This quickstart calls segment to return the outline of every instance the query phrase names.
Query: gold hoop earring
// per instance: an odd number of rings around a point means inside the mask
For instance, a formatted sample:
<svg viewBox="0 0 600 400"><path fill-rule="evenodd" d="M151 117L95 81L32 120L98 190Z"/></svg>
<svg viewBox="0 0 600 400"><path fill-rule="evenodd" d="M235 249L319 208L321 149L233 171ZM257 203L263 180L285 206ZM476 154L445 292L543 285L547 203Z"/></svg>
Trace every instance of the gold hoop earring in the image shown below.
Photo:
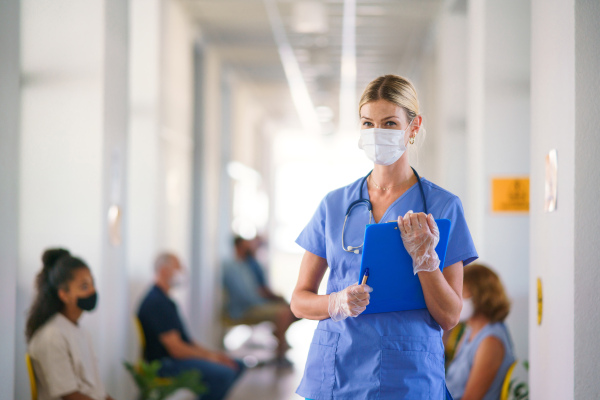
<svg viewBox="0 0 600 400"><path fill-rule="evenodd" d="M410 138L409 142L412 146L415 142L415 138L414 136Z"/></svg>

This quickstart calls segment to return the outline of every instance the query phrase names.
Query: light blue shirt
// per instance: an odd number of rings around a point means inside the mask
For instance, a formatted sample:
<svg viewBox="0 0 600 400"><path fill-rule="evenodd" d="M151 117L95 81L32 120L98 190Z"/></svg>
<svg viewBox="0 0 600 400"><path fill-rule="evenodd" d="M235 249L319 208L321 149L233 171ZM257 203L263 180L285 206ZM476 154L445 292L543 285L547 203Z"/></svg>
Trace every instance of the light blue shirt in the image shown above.
<svg viewBox="0 0 600 400"><path fill-rule="evenodd" d="M317 400L330 399L445 399L444 354L442 340L442 330L427 309L407 311L362 315L337 322L328 319L320 321L313 337L303 378L296 393L303 397ZM331 192L323 199L313 217L296 241L304 249L327 260L330 272L326 293L339 291L357 282L360 268L361 255L346 252L342 248L341 234L347 207L360 196L362 178L349 185ZM448 218L452 223L445 263L446 267L462 260L465 265L475 260L478 256L465 220L461 202L455 195L422 178L428 209L436 219ZM417 212L424 211L419 187L416 183L389 207L380 222L395 220L410 210ZM364 236L365 220L354 216L354 211L348 222L345 235L346 245L360 244ZM363 198L369 198L366 184L362 189Z"/></svg>
<svg viewBox="0 0 600 400"><path fill-rule="evenodd" d="M245 264L245 261L233 260L227 260L223 266L223 283L227 293L227 297L226 307L229 314L233 319L241 318L248 309L254 306L260 305L265 303L265 299L260 296L258 284L249 266Z"/></svg>
<svg viewBox="0 0 600 400"><path fill-rule="evenodd" d="M491 385L482 400L497 400L500 396L505 375L515 360L512 342L510 335L504 323L499 322L485 325L480 332L470 341L471 330L468 327L464 334L465 338L452 362L449 366L446 379L448 388L455 400L460 400L463 396L476 352L483 340L488 337L493 336L502 342L504 349L504 357L500 367Z"/></svg>

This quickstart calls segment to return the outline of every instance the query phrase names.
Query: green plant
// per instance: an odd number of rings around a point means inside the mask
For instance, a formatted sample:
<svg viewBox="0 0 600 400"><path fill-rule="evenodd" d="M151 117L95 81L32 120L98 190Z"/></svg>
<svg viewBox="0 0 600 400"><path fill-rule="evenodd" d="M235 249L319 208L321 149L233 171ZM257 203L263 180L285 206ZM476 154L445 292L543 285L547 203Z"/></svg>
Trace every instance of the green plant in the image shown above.
<svg viewBox="0 0 600 400"><path fill-rule="evenodd" d="M206 393L206 387L201 380L201 374L197 371L185 371L178 375L167 378L163 378L158 375L161 365L159 361L156 360L150 363L141 361L135 366L127 362L122 363L133 378L140 391L140 398L144 400L162 400L176 391L185 388L198 395Z"/></svg>
<svg viewBox="0 0 600 400"><path fill-rule="evenodd" d="M528 394L529 396L529 388L527 382L520 381L517 379L512 379L509 384L509 392L511 396L511 399L518 400L529 400ZM529 367L528 361L526 360L522 362L523 367L528 371Z"/></svg>

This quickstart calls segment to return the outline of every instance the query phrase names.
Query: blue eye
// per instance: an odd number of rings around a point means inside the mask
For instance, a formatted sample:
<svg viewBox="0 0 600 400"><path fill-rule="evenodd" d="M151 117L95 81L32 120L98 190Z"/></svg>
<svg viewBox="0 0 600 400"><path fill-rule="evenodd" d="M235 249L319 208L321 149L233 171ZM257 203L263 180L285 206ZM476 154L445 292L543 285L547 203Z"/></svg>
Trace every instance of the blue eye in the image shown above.
<svg viewBox="0 0 600 400"><path fill-rule="evenodd" d="M368 126L372 125L370 122L366 121L363 123L363 126Z"/></svg>
<svg viewBox="0 0 600 400"><path fill-rule="evenodd" d="M396 123L392 121L390 121L386 122L386 125L389 126L394 126L398 125Z"/></svg>

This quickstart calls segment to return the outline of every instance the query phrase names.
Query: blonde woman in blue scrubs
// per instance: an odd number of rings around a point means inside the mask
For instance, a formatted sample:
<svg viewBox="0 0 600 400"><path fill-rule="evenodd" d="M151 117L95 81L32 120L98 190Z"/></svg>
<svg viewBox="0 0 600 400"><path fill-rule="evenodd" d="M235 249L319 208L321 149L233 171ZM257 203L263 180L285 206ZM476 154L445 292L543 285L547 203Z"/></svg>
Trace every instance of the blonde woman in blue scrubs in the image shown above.
<svg viewBox="0 0 600 400"><path fill-rule="evenodd" d="M345 187L332 191L323 199L313 217L297 239L297 243L306 250L301 265L298 281L292 297L291 308L297 317L320 321L312 340L303 378L296 393L308 399L450 399L445 385L442 331L454 327L458 322L462 306L463 267L478 258L458 197L423 178L410 166L405 150L413 144L421 129L422 122L416 90L408 80L399 76L387 75L376 79L367 86L360 100L359 113L361 126L359 146L374 163L372 172ZM370 217L369 206L372 210L373 224L397 219L404 245L413 259L413 270L421 282L427 309L360 315L368 306L371 287L356 283L360 268L362 245L365 227ZM434 250L439 240L439 234L434 218L446 218L452 222L444 268L440 271L438 257ZM327 267L330 271L326 295L316 294Z"/></svg>

